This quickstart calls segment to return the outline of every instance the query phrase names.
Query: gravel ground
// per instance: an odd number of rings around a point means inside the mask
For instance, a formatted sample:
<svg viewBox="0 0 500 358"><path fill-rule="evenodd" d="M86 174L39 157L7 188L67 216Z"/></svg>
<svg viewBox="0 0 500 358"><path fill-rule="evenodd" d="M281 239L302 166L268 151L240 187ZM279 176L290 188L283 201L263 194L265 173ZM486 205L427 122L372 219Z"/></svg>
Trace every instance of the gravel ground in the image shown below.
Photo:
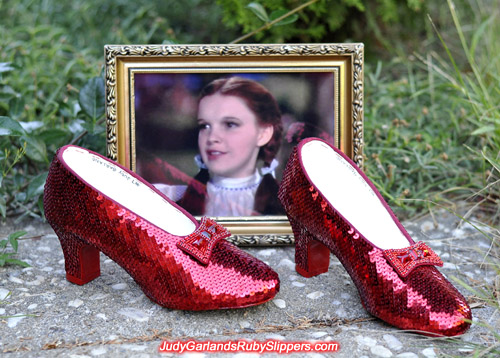
<svg viewBox="0 0 500 358"><path fill-rule="evenodd" d="M489 346L494 341L491 331L475 323L465 335L454 340L425 337L396 329L369 315L362 307L357 291L350 278L336 258L332 258L329 272L307 280L294 271L294 247L253 247L244 249L272 266L280 274L281 290L274 300L260 306L234 310L199 312L178 311L162 308L149 300L126 272L111 260L101 254L101 277L83 286L74 285L65 280L63 255L57 238L48 224L36 221L19 225L9 221L0 227L0 239L16 230L25 229L32 238L20 241L18 258L29 263L32 267L7 266L0 269L0 353L7 357L113 357L132 356L137 357L174 356L174 353L159 353L158 349L163 341L192 340L197 343L210 340L226 342L244 339L255 341L277 340L285 342L308 342L338 343L339 349L336 353L315 352L290 354L286 356L328 357L435 357L448 354L460 356L470 352L477 345ZM413 222L404 223L412 236L429 244L445 263L440 270L451 280L457 278L470 285L495 284L496 272L484 257L491 244L468 224L459 227L457 219L445 211ZM461 286L455 285L469 300L473 309L474 322L487 323L500 331L500 314L494 307L486 305ZM262 354L252 353L225 354L221 353L185 353L186 357L234 356L238 357L281 356L277 353Z"/></svg>

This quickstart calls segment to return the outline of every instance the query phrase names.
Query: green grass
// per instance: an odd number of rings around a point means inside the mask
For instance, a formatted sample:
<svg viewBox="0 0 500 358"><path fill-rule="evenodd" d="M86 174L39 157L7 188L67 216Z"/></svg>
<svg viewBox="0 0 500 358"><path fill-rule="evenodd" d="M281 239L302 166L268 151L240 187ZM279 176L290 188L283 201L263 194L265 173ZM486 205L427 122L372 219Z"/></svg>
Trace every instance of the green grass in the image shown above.
<svg viewBox="0 0 500 358"><path fill-rule="evenodd" d="M473 199L491 208L498 204L498 173L493 166L498 164L499 113L499 66L498 21L493 21L499 12L491 1L462 0L456 12L441 6L431 10L440 28L432 34L432 22L427 20L422 47L416 52L404 53L405 42L394 43L394 52L378 62L367 62L365 72L365 116L366 170L401 216L409 217L422 211L428 206L422 199L443 200ZM133 4L124 0L103 3L96 0L86 2L30 1L0 1L0 90L0 115L33 126L17 136L0 136L0 148L3 170L0 185L0 214L4 217L8 214L38 215L40 208L40 191L32 190L25 196L30 181L44 171L57 147L72 141L103 153L105 144L104 129L98 118L89 114L82 105L80 91L90 79L102 75L104 60L102 51L104 43L157 43L173 41L200 42L207 40L206 33L187 19L180 20L168 12L181 13L183 9L170 2L154 1L147 5ZM194 16L207 15L206 27L215 26L221 8L204 5ZM238 36L230 31L227 42ZM458 23L463 18L472 19L464 25ZM189 4L205 4L199 0L190 0ZM15 158L20 149L25 156ZM467 8L467 16L458 12ZM383 28L379 28L378 36L383 36ZM410 32L401 38L412 37ZM389 37L384 44L392 44ZM98 20L105 14L106 21ZM498 220L498 209L493 218Z"/></svg>
<svg viewBox="0 0 500 358"><path fill-rule="evenodd" d="M499 178L500 120L500 94L498 85L500 78L500 51L498 37L500 26L494 19L499 16L498 8L485 8L483 16L476 15L475 20L480 22L473 26L469 25L466 33L450 1L450 6L455 34L436 32L443 50L441 54L433 50L416 52L405 58L396 58L388 63L368 64L365 77L366 98L365 129L367 164L367 171L391 202L404 210L403 214L410 215L422 210L427 204L408 199L450 200L454 201L469 199L483 203L481 208L491 212L490 222L497 222L499 218L500 190Z"/></svg>

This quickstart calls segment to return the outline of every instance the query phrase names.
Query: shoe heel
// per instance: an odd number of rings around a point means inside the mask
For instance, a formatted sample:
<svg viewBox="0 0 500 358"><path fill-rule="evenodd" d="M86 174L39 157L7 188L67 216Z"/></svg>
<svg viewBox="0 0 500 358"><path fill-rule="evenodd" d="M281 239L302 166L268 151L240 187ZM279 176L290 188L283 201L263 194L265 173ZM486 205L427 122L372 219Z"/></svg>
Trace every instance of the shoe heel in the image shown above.
<svg viewBox="0 0 500 358"><path fill-rule="evenodd" d="M66 277L68 281L79 285L83 285L100 276L100 258L98 249L85 243L77 236L72 233L66 232L59 229L55 231L60 241L65 260Z"/></svg>
<svg viewBox="0 0 500 358"><path fill-rule="evenodd" d="M295 239L295 255L296 271L301 275L307 278L319 275L328 271L330 256L330 250L323 244L317 240L315 238L310 232L299 223L293 219L289 217Z"/></svg>

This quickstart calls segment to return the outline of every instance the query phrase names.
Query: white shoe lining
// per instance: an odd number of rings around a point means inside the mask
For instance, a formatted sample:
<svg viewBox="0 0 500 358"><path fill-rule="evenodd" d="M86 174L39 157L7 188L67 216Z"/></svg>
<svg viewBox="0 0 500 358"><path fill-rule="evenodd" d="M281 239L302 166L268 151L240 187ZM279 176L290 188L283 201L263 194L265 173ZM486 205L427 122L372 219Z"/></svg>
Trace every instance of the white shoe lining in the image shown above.
<svg viewBox="0 0 500 358"><path fill-rule="evenodd" d="M340 213L367 239L372 243L382 249L391 249L404 248L409 246L408 240L401 231L375 193L365 180L354 168L329 146L319 141L310 141L302 146L301 154L303 165L310 179L332 205Z"/></svg>
<svg viewBox="0 0 500 358"><path fill-rule="evenodd" d="M73 147L68 147L62 154L63 159L68 166L86 182L97 190L110 198L129 210L169 233L178 236L183 236L191 234L196 228L195 224L187 216L150 188L113 163L105 160L81 148Z"/></svg>

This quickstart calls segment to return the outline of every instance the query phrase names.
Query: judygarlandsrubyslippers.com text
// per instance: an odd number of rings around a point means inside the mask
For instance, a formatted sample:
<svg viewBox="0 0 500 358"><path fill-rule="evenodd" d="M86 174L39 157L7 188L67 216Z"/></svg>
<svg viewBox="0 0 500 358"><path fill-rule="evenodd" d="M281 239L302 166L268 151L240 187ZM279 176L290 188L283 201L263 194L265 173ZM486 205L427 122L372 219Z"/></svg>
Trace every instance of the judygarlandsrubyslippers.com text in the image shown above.
<svg viewBox="0 0 500 358"><path fill-rule="evenodd" d="M163 341L160 345L158 349L160 353L175 353L179 354L186 353L257 353L261 354L266 353L272 353L287 354L303 352L319 353L322 352L335 352L339 351L340 347L338 343L333 341L296 341L292 342L276 340L258 341L240 339L242 340L218 341L213 341L209 340L205 341L190 340L180 341Z"/></svg>

